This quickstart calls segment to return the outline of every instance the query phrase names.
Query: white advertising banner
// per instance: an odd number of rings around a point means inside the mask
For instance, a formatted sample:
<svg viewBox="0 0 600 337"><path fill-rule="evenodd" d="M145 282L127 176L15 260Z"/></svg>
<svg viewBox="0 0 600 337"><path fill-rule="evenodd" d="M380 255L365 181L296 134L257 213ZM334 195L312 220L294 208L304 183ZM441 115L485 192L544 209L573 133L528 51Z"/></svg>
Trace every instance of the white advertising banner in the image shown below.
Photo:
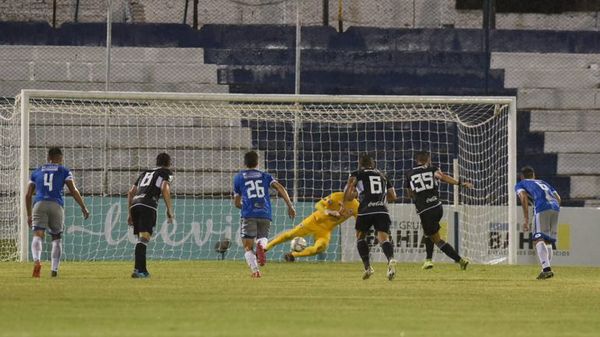
<svg viewBox="0 0 600 337"><path fill-rule="evenodd" d="M600 266L600 248L598 244L600 236L600 209L588 208L563 207L560 212L557 241L554 250L553 265L589 265ZM421 244L422 232L419 219L416 214L413 205L405 204L391 204L390 209L392 220L392 225L390 230L395 249L395 256L397 260L405 262L413 262L425 260L425 247ZM480 250L488 250L491 255L497 255L506 256L508 220L496 218L504 212L489 212L490 218L481 220L481 227L485 234L477 238ZM517 264L539 264L531 238L532 232L523 233L520 229L523 219L520 206L517 210L518 217ZM354 220L352 219L345 224L341 226L342 246L342 261L361 261L356 249L355 241ZM454 228L454 214L453 207L445 206L441 232L443 239L456 246ZM382 263L385 259L378 245L372 245L375 240L374 232L367 237L371 247L371 259ZM473 237L473 233L461 233L461 226L460 221L458 225L460 239L458 243L459 253L464 254L469 258L464 249L467 245L474 246L478 243L467 243L468 237ZM438 248L434 248L434 261L452 262ZM462 211L482 214L480 206L467 207L463 206ZM507 262L501 258L498 262Z"/></svg>

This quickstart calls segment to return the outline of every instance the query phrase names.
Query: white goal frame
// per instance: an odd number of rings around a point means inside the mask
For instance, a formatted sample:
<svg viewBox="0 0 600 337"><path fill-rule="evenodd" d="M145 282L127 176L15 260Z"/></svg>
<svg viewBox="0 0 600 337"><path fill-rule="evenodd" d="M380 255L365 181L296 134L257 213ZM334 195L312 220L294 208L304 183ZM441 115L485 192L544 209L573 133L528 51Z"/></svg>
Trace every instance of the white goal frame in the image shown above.
<svg viewBox="0 0 600 337"><path fill-rule="evenodd" d="M507 185L508 197L508 264L515 264L517 260L517 219L516 208L517 204L516 195L512 192L516 181L517 164L516 159L516 97L484 96L367 96L359 95L310 95L250 94L220 94L186 93L134 92L40 90L22 90L20 96L20 112L21 116L20 135L20 213L19 234L20 238L18 255L21 261L27 261L29 257L29 247L28 243L29 231L25 203L25 195L29 180L29 148L30 116L29 105L30 99L54 98L59 99L145 99L169 101L220 101L254 103L284 103L301 104L305 103L364 104L501 104L509 106L507 123L508 141ZM297 168L298 154L294 145L294 174L293 195L297 196ZM298 137L294 134L294 143L298 143ZM294 133L299 132L294 127Z"/></svg>

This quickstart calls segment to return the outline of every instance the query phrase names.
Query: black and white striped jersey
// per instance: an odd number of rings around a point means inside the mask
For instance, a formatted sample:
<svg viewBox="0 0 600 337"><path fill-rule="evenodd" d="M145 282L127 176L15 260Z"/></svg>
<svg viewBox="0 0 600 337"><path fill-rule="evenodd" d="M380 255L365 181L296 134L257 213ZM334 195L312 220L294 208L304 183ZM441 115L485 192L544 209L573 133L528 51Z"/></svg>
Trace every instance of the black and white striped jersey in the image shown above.
<svg viewBox="0 0 600 337"><path fill-rule="evenodd" d="M376 169L361 169L351 173L350 177L356 177L357 181L356 187L358 194L359 205L358 216L369 214L384 213L389 214L387 206L387 191L394 186L392 184L383 173Z"/></svg>
<svg viewBox="0 0 600 337"><path fill-rule="evenodd" d="M142 172L135 182L137 189L136 195L133 197L132 206L142 205L151 208L156 209L158 205L158 201L161 195L161 191L162 183L165 181L170 183L173 178L172 172L166 168L161 167Z"/></svg>

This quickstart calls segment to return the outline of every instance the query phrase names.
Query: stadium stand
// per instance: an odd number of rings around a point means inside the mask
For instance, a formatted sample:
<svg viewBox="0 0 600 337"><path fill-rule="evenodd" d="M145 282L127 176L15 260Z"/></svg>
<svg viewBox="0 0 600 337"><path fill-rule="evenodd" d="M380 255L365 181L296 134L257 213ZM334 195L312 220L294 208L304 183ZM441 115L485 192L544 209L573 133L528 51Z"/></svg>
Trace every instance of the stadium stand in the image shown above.
<svg viewBox="0 0 600 337"><path fill-rule="evenodd" d="M302 27L302 93L330 94L518 95L519 119L519 166L528 163L535 165L542 177L549 180L572 205L593 204L600 194L600 170L595 163L599 156L600 118L594 110L599 109L600 59L600 37L596 32L579 29L597 29L598 20L588 20L594 13L578 12L564 14L510 13L498 16L497 27L502 29L490 31L491 54L485 53L481 25L475 10L458 10L444 24L461 28L451 29L420 28L416 29L362 27L358 21L341 34L332 27L310 26ZM111 86L115 90L187 91L197 92L293 93L295 27L287 25L267 25L258 17L247 16L245 20L223 16L217 24L204 24L198 32L183 24L163 23L113 24L114 66L116 76ZM66 23L53 30L48 23L0 22L0 56L0 95L13 95L21 87L102 90L104 23ZM138 7L131 17L118 17L123 22L167 22L158 11L150 12L149 1L144 8ZM53 60L53 47L72 56L70 60ZM559 30L549 30L567 16L578 25L558 26ZM243 125L252 130L254 142L267 136L251 125ZM289 177L289 168L277 167L280 176ZM391 22L379 22L380 27L404 27ZM267 163L274 161L265 147ZM60 69L57 76L49 72L49 68ZM105 13L97 12L95 18L103 18Z"/></svg>

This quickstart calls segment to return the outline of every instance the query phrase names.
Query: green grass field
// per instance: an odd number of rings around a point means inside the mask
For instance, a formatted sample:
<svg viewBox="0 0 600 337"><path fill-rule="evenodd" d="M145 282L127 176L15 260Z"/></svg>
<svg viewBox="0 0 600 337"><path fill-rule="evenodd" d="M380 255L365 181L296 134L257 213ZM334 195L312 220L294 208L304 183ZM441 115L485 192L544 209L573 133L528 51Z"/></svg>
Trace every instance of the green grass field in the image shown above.
<svg viewBox="0 0 600 337"><path fill-rule="evenodd" d="M31 279L31 264L0 263L0 336L230 336L387 336L600 336L600 269L584 267L556 267L556 278L543 281L534 280L538 270L536 266L493 266L473 265L464 273L456 265L438 264L432 271L423 271L418 264L399 264L397 279L391 282L386 279L384 264L375 264L376 274L368 281L361 280L361 265L337 263L271 263L263 268L263 279L251 279L246 265L241 262L217 261L149 262L152 279L130 279L131 262L62 263L60 278L49 278L49 263L45 263L41 279Z"/></svg>

